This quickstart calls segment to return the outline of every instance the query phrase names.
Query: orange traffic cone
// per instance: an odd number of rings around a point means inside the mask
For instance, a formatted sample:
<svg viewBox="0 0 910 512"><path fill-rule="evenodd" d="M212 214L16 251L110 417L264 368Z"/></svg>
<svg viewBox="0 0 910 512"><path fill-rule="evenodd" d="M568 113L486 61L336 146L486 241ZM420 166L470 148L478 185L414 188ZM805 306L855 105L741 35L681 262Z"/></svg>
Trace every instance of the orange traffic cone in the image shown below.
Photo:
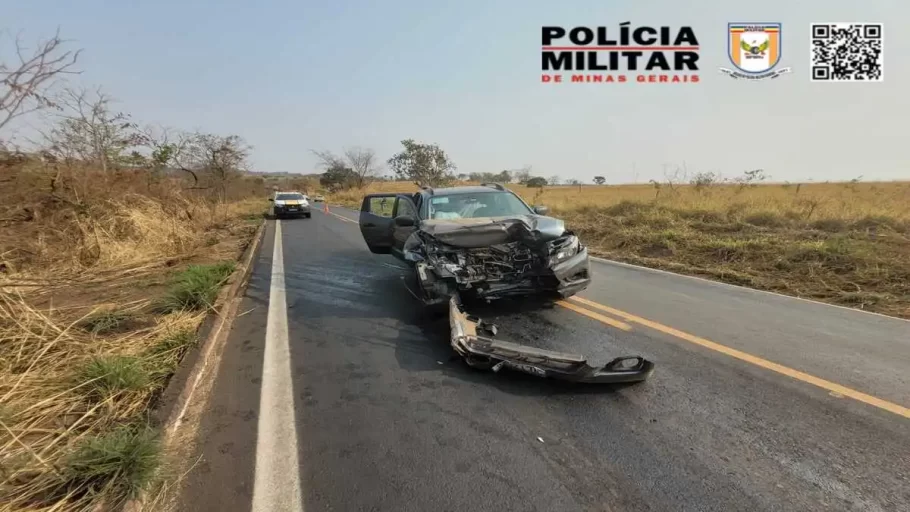
<svg viewBox="0 0 910 512"><path fill-rule="evenodd" d="M327 202L323 202L324 206L323 210L326 214L330 213L329 210L328 204Z"/></svg>

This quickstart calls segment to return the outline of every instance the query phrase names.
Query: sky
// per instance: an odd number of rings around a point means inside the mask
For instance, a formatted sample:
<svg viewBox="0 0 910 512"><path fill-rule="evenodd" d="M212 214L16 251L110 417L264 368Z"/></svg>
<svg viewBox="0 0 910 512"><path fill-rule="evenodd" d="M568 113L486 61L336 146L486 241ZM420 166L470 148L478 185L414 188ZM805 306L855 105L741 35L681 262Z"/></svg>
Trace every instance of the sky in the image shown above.
<svg viewBox="0 0 910 512"><path fill-rule="evenodd" d="M906 120L910 118L910 40L897 31L910 15L910 3L898 0L828 0L737 2L718 0L567 1L535 0L432 2L413 0L361 1L313 1L165 0L138 2L0 0L2 44L9 46L11 33L32 43L59 29L72 48L83 48L76 84L104 87L136 121L242 137L253 147L252 162L255 171L317 173L317 161L309 150L341 151L352 146L372 148L383 162L400 149L403 138L438 144L456 164L459 174L531 167L533 175L590 181L598 174L611 183L644 183L677 168L732 177L761 167L775 181L878 180L909 179ZM627 20L634 26L692 26L701 46L698 84L541 84L540 46L542 25L616 27ZM810 83L809 27L811 22L885 22L885 81L881 83ZM792 67L792 72L770 81L735 80L717 70L731 67L727 53L728 22L782 22L781 67Z"/></svg>

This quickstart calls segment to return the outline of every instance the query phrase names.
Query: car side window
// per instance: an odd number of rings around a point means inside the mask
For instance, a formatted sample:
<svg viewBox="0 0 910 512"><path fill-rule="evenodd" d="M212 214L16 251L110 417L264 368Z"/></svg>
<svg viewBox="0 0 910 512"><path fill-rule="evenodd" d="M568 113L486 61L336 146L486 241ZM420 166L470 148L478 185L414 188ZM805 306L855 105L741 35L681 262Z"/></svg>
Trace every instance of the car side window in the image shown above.
<svg viewBox="0 0 910 512"><path fill-rule="evenodd" d="M385 217L391 218L392 216L395 199L387 197L374 197L370 199L369 208L369 212L375 215Z"/></svg>
<svg viewBox="0 0 910 512"><path fill-rule="evenodd" d="M413 204L409 201L402 198L397 198L397 210L395 214L396 217L401 216L410 216L416 219L417 217L417 211Z"/></svg>

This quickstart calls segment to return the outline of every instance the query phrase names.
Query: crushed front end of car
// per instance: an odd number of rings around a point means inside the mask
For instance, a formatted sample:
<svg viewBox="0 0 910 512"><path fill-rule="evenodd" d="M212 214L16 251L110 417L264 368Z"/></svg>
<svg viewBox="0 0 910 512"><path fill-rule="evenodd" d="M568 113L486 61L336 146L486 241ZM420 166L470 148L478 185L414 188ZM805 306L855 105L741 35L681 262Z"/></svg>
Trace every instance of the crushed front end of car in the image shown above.
<svg viewBox="0 0 910 512"><path fill-rule="evenodd" d="M462 219L425 223L409 237L404 246L404 258L414 264L420 289L412 292L427 306L448 307L452 347L472 367L497 371L505 367L534 375L581 382L615 383L643 381L653 372L653 364L637 356L616 358L600 368L590 366L584 356L541 349L496 339L496 327L488 325L465 310L462 297L490 300L526 296L549 296L565 298L584 290L591 282L587 249L574 233L565 229L563 221L548 217L529 216L513 218Z"/></svg>
<svg viewBox="0 0 910 512"><path fill-rule="evenodd" d="M511 218L445 220L441 222L427 221L404 244L405 258L415 264L426 303L444 303L456 292L490 300L507 297L535 295L556 295L565 298L584 290L591 282L587 249L573 232L566 230L563 221L554 218L526 216Z"/></svg>

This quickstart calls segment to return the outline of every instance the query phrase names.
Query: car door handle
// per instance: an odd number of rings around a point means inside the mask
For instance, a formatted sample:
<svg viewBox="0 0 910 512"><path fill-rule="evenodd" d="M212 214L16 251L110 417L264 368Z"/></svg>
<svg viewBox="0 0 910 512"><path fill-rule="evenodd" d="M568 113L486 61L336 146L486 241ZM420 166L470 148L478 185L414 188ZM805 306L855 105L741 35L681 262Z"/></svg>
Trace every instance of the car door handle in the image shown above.
<svg viewBox="0 0 910 512"><path fill-rule="evenodd" d="M365 222L364 227L375 227L377 226L373 223L366 223Z"/></svg>

